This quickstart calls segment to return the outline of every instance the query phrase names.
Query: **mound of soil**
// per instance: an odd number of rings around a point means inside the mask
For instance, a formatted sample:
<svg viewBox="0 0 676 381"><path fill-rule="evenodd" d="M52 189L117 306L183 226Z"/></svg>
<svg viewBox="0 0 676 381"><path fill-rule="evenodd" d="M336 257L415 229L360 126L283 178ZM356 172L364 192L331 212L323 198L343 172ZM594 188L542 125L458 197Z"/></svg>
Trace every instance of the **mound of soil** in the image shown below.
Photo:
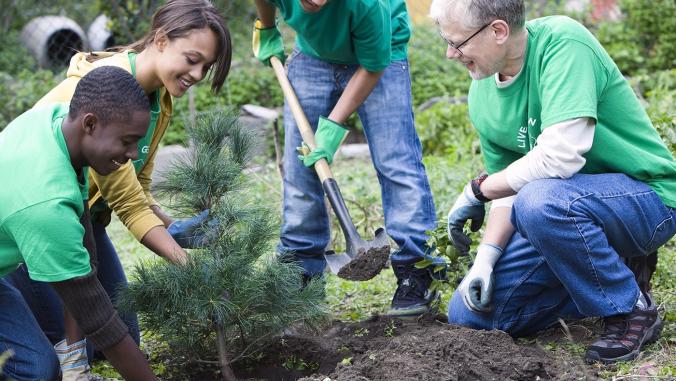
<svg viewBox="0 0 676 381"><path fill-rule="evenodd" d="M562 380L575 379L561 361L550 357L539 347L518 345L508 334L498 331L479 331L446 324L442 321L431 318L415 321L407 321L382 317L375 317L367 321L358 323L335 322L319 335L298 332L288 333L266 349L257 363L235 365L237 375L242 379L325 381L327 377L331 380L361 381L376 380L526 380L551 379Z"/></svg>

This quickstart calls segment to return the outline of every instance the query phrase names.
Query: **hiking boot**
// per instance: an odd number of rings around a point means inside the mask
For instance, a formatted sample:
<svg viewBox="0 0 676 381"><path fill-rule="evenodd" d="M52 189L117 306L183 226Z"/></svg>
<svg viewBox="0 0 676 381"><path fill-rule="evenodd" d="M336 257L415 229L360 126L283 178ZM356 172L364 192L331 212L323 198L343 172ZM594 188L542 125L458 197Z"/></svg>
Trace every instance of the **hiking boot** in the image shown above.
<svg viewBox="0 0 676 381"><path fill-rule="evenodd" d="M430 311L432 306L439 298L439 293L436 291L430 292L429 288L432 282L431 267L420 269L415 268L415 264L399 265L391 265L397 278L397 288L393 297L390 308L386 315L391 317L408 318L414 318Z"/></svg>
<svg viewBox="0 0 676 381"><path fill-rule="evenodd" d="M599 339L588 347L585 358L587 362L598 362L609 364L621 361L627 361L635 359L644 345L656 341L659 337L662 326L662 321L659 316L657 309L650 301L650 306L644 309L635 306L633 311L627 314L611 316L604 319L604 330Z"/></svg>

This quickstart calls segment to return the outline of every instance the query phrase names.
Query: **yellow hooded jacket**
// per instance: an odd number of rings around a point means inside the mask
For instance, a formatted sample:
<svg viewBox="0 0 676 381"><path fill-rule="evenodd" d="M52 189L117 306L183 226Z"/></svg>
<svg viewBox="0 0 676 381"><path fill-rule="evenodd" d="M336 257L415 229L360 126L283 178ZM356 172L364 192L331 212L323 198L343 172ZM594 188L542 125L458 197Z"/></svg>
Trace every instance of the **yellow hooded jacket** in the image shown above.
<svg viewBox="0 0 676 381"><path fill-rule="evenodd" d="M149 207L157 204L150 192L151 178L155 156L159 143L169 124L173 108L171 95L164 88L160 88L160 114L150 142L148 154L146 162L137 174L131 160L108 176L103 176L95 172L93 168L89 168L89 204L90 208L102 197L123 223L139 241L143 238L148 231L154 227L164 225ZM118 53L110 52L79 53L72 57L67 74L67 78L49 92L37 102L36 106L47 103L58 102L69 102L73 94L78 81L87 73L97 67L104 66L116 66L132 72L127 51ZM89 54L95 54L101 58L93 62L86 61Z"/></svg>

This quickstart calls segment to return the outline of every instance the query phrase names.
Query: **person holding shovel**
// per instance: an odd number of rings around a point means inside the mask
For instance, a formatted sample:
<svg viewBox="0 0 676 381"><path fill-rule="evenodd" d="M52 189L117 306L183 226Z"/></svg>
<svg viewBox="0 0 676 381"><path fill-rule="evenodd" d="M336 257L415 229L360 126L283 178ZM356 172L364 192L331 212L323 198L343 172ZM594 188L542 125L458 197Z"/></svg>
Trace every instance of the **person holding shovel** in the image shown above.
<svg viewBox="0 0 676 381"><path fill-rule="evenodd" d="M462 228L471 219L471 230L477 231L483 223L485 203L494 200L474 263L449 303L449 322L480 329L499 329L516 336L528 335L557 324L559 318L604 317L605 328L599 339L587 347L587 361L609 363L634 359L645 344L658 339L662 321L650 294L641 292L634 275L621 258L646 256L670 240L676 232L676 161L652 125L638 99L612 59L588 30L572 19L558 15L525 22L524 2L519 0L433 0L430 13L448 46L447 57L464 65L473 79L468 98L470 118L479 135L487 173L467 183L448 216L449 235L457 250L467 253L471 241Z"/></svg>
<svg viewBox="0 0 676 381"><path fill-rule="evenodd" d="M21 263L25 264L31 279L49 284L56 292L85 335L101 350L115 368L128 380L156 380L143 355L128 333L128 329L118 316L109 298L96 276L97 264L86 197L86 174L88 165L102 175L116 171L127 161L137 158L137 143L145 134L148 126L150 106L146 94L133 77L127 71L114 67L103 67L91 71L80 80L69 105L57 103L31 109L17 118L0 133L0 173L5 182L0 191L0 275L7 275ZM0 376L16 380L59 380L59 361L53 347L42 331L21 294L6 279L0 279L0 353L10 352ZM73 353L62 352L61 360L72 366L79 366Z"/></svg>
<svg viewBox="0 0 676 381"><path fill-rule="evenodd" d="M200 235L198 229L208 216L206 211L190 219L175 221L162 210L150 192L153 163L160 141L169 125L173 110L172 98L183 96L190 87L210 76L212 91L219 92L229 72L231 57L231 37L220 12L208 0L169 0L153 14L150 31L139 40L114 52L77 53L71 60L66 79L48 93L38 102L36 107L55 102L69 102L77 84L85 74L97 67L108 66L120 67L134 75L145 91L151 103L151 117L146 135L139 144L138 159L124 163L118 171L103 176L95 170L89 171L89 202L99 263L98 278L114 301L120 287L126 287L127 281L122 266L106 230L113 210L127 228L141 243L160 256L175 263L185 262L188 254L183 250L200 244ZM48 286L31 280L26 267L22 266L7 278L24 295L44 331L54 344L64 338L64 323L60 301ZM140 340L138 323L135 314L125 314L123 318L136 342Z"/></svg>
<svg viewBox="0 0 676 381"><path fill-rule="evenodd" d="M254 55L267 66L272 55L285 60L283 43L275 18L277 8L281 17L296 33L296 46L288 60L288 77L311 126L315 129L316 149L298 160L296 148L302 146L302 140L288 104L285 105L284 121L285 127L283 222L278 250L281 254L290 253L303 268L306 277L320 276L326 264L323 255L330 239L329 223L321 184L311 167L321 157L330 163L347 130L342 125L353 112L357 112L362 123L380 185L387 232L400 248L391 255L392 266L397 277L398 286L392 301L390 314L400 316L417 316L427 311L436 294L429 292L432 277L429 268L416 269L414 265L428 253L426 231L435 228L435 209L422 157L421 146L414 127L407 50L410 33L409 19L404 0L351 0L337 1L315 0L255 0L259 18L254 25Z"/></svg>

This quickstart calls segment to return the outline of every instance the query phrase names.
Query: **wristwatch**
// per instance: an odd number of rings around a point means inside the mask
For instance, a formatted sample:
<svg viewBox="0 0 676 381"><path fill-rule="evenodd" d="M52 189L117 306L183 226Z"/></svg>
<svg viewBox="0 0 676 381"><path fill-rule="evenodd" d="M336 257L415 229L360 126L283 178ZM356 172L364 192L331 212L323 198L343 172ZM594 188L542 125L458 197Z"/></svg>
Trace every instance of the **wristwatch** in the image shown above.
<svg viewBox="0 0 676 381"><path fill-rule="evenodd" d="M480 186L483 182L488 176L488 174L487 173L483 173L478 176L478 177L470 181L472 191L474 195L477 199L478 200L484 203L491 201L490 199L483 195L482 190L481 192Z"/></svg>

